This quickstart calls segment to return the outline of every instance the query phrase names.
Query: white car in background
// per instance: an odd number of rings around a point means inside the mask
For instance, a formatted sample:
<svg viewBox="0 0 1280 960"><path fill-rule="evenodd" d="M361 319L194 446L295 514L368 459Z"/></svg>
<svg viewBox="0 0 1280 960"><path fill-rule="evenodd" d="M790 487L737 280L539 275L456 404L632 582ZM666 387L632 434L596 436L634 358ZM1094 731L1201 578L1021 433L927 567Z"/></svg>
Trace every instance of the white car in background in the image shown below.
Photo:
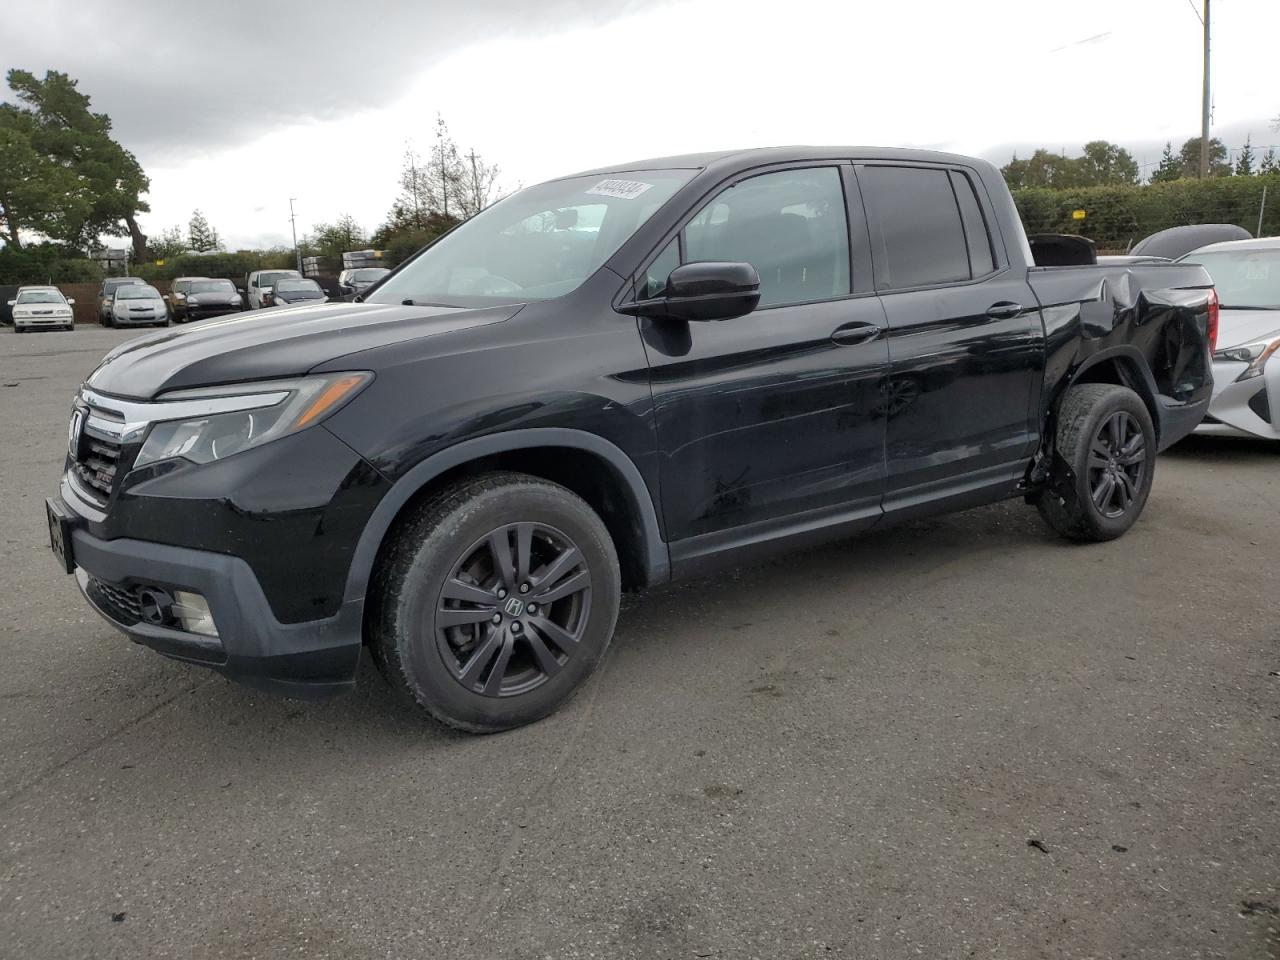
<svg viewBox="0 0 1280 960"><path fill-rule="evenodd" d="M1213 280L1220 304L1217 344L1213 359L1214 388L1208 414L1195 432L1202 434L1280 439L1280 359L1272 359L1280 349L1280 237L1213 243L1185 255L1180 262L1201 264Z"/></svg>
<svg viewBox="0 0 1280 960"><path fill-rule="evenodd" d="M74 299L68 300L55 286L21 286L14 299L7 302L12 309L14 332L21 333L40 328L64 329L69 331L74 329L73 305Z"/></svg>
<svg viewBox="0 0 1280 960"><path fill-rule="evenodd" d="M273 295L275 282L281 278L302 279L301 274L297 270L277 269L250 272L246 278L245 297L249 309L257 309L275 305Z"/></svg>

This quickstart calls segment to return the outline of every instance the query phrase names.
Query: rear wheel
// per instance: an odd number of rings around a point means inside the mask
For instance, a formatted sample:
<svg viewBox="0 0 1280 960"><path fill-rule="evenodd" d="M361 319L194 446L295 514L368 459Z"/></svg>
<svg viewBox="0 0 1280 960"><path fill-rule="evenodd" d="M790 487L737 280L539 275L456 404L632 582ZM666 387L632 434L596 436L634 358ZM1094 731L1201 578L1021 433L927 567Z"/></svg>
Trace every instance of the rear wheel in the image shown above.
<svg viewBox="0 0 1280 960"><path fill-rule="evenodd" d="M1040 513L1053 529L1066 538L1083 541L1106 541L1120 536L1131 527L1143 510L1152 485L1156 450L1155 433L1150 414L1140 397L1127 387L1109 384L1084 384L1069 389L1060 405L1056 435L1057 448L1048 484L1036 503Z"/></svg>
<svg viewBox="0 0 1280 960"><path fill-rule="evenodd" d="M505 473L481 476L449 487L418 507L397 529L371 589L371 641L374 657L392 686L446 724L472 732L496 732L545 717L572 696L600 662L611 640L621 595L617 552L601 519L586 503L566 488L526 475Z"/></svg>

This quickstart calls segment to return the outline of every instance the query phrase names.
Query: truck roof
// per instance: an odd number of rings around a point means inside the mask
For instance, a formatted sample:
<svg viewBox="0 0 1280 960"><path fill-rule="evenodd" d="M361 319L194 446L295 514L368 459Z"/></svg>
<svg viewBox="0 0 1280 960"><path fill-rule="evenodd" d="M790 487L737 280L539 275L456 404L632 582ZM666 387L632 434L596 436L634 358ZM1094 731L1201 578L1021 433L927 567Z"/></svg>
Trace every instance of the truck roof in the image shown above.
<svg viewBox="0 0 1280 960"><path fill-rule="evenodd" d="M633 161L605 166L553 179L559 180L582 176L617 174L638 170L671 169L691 169L698 170L721 166L729 167L761 165L806 160L837 160L855 157L860 159L975 164L986 164L986 161L963 155L924 149L865 146L835 146L793 145L786 146L750 148L687 154Z"/></svg>

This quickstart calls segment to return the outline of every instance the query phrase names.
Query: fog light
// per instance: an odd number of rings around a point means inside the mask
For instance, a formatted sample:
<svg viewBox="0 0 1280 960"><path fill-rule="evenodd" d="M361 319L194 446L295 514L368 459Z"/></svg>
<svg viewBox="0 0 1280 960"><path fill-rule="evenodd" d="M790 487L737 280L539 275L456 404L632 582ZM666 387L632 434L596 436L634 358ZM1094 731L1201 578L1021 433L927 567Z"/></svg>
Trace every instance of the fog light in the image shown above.
<svg viewBox="0 0 1280 960"><path fill-rule="evenodd" d="M175 591L171 611L172 615L186 631L212 637L218 636L215 624L209 607L204 597L198 594L184 591Z"/></svg>

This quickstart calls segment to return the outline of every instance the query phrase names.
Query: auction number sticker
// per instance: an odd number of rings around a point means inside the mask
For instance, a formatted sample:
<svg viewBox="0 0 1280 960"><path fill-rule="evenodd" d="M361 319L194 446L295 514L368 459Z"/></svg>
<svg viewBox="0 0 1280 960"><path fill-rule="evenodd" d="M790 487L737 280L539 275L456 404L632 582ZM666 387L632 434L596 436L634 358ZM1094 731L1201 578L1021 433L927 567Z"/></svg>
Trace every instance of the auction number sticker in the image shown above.
<svg viewBox="0 0 1280 960"><path fill-rule="evenodd" d="M652 187L653 184L643 182L620 179L606 179L585 191L588 194L600 195L624 199L632 199L639 196Z"/></svg>

